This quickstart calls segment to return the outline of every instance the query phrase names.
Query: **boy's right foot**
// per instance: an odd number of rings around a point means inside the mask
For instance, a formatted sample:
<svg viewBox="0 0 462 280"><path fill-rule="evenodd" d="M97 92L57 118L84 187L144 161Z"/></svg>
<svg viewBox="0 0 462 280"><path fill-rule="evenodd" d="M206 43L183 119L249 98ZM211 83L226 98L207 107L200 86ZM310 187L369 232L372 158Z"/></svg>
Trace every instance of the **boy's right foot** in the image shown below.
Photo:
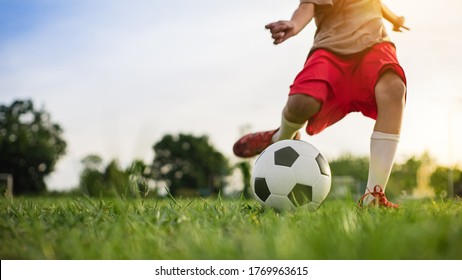
<svg viewBox="0 0 462 280"><path fill-rule="evenodd" d="M362 208L371 206L387 208L399 208L399 205L388 201L382 188L380 185L376 185L373 190L374 191L369 191L364 194L360 199L358 203L358 207ZM364 203L364 199L369 195L371 195L375 198L370 203L366 205Z"/></svg>
<svg viewBox="0 0 462 280"><path fill-rule="evenodd" d="M265 149L273 143L272 141L273 135L279 130L278 129L274 130L254 133L246 135L242 137L234 144L233 149L234 154L239 157L245 158L249 158L257 155L264 151ZM292 139L299 140L300 138L300 134L297 130L295 137Z"/></svg>

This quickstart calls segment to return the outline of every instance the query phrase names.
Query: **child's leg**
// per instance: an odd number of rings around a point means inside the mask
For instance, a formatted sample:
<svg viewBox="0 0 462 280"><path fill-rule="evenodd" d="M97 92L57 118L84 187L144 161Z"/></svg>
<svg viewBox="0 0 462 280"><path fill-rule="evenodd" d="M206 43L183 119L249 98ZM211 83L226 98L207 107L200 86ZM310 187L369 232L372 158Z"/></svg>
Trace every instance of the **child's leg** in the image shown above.
<svg viewBox="0 0 462 280"><path fill-rule="evenodd" d="M398 75L393 72L389 71L383 74L379 80L375 88L375 94L378 110L378 115L371 139L370 150L370 155L369 174L366 192L374 192L374 186L379 185L385 190L394 162L396 152L398 145L405 103L406 86ZM375 198L371 195L364 198L365 206Z"/></svg>
<svg viewBox="0 0 462 280"><path fill-rule="evenodd" d="M274 142L285 139L299 139L298 130L303 127L308 119L319 111L320 103L310 96L303 94L293 94L295 95L290 95L283 112L281 123L279 129L248 134L242 137L234 144L233 149L234 155L245 158L252 157L260 153Z"/></svg>
<svg viewBox="0 0 462 280"><path fill-rule="evenodd" d="M391 134L400 134L403 112L404 112L406 88L404 83L398 75L391 71L387 71L380 78L375 88L375 94L378 110L378 114L375 126L373 130Z"/></svg>
<svg viewBox="0 0 462 280"><path fill-rule="evenodd" d="M293 94L289 96L289 97L282 114L281 123L279 130L275 133L272 139L274 143L275 142L286 139L293 139L298 130L305 126L305 124L309 118L310 118L320 110L320 103L310 96L305 94Z"/></svg>

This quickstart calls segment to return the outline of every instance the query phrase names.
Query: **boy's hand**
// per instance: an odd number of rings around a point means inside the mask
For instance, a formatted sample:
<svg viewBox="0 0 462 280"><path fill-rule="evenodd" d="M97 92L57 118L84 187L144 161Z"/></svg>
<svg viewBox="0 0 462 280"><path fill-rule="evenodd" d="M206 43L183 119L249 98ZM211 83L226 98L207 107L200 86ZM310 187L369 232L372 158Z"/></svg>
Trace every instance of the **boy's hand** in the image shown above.
<svg viewBox="0 0 462 280"><path fill-rule="evenodd" d="M398 32L402 32L401 28L405 29L406 30L411 30L408 27L404 26L405 18L401 16L402 17L398 17L396 21L393 24L393 31Z"/></svg>
<svg viewBox="0 0 462 280"><path fill-rule="evenodd" d="M265 28L270 30L273 39L274 39L273 43L275 44L279 44L283 42L296 34L295 29L293 22L289 21L277 21L279 22L274 22L266 25Z"/></svg>

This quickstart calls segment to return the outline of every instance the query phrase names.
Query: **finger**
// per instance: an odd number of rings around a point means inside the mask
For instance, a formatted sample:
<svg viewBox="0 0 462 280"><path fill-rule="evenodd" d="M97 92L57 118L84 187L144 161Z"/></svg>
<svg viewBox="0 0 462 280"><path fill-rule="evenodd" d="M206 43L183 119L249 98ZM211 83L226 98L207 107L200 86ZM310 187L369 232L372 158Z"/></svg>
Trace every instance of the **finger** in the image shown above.
<svg viewBox="0 0 462 280"><path fill-rule="evenodd" d="M411 30L407 27L403 26L397 26L393 28L393 31L398 32L403 32L403 28L405 30L409 30L407 31Z"/></svg>
<svg viewBox="0 0 462 280"><path fill-rule="evenodd" d="M270 30L272 34L275 34L286 31L287 27L286 25L282 24L278 24L273 26L272 27Z"/></svg>
<svg viewBox="0 0 462 280"><path fill-rule="evenodd" d="M281 37L280 35L277 39L275 39L273 43L277 45L278 44L282 43L287 40L290 36L291 35L287 33L283 33Z"/></svg>
<svg viewBox="0 0 462 280"><path fill-rule="evenodd" d="M278 40L284 37L285 33L283 32L278 32L280 33L276 33L272 35L272 38L276 40Z"/></svg>
<svg viewBox="0 0 462 280"><path fill-rule="evenodd" d="M273 22L271 23L270 23L266 25L265 24L265 29L269 29L273 28L273 26L277 23Z"/></svg>
<svg viewBox="0 0 462 280"><path fill-rule="evenodd" d="M277 31L275 31L276 33L284 30L288 28L288 25L286 21L277 21L279 22L275 22L265 25L266 30L267 29L270 29L274 34L273 30L275 29Z"/></svg>
<svg viewBox="0 0 462 280"><path fill-rule="evenodd" d="M273 41L273 44L277 45L285 41L287 39L283 37L281 38L279 38Z"/></svg>
<svg viewBox="0 0 462 280"><path fill-rule="evenodd" d="M274 45L277 45L283 42L283 39L279 38L277 40L276 38L273 42Z"/></svg>

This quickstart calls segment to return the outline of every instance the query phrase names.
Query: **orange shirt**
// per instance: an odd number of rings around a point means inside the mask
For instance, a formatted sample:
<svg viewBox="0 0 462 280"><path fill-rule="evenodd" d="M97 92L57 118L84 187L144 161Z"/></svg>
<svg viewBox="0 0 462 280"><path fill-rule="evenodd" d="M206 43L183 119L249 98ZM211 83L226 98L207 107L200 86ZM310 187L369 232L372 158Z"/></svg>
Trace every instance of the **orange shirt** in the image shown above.
<svg viewBox="0 0 462 280"><path fill-rule="evenodd" d="M378 43L391 41L383 24L381 0L300 0L301 3L311 3L315 4L315 13L314 17L317 28L312 49L325 49L341 55L347 55L360 52Z"/></svg>

